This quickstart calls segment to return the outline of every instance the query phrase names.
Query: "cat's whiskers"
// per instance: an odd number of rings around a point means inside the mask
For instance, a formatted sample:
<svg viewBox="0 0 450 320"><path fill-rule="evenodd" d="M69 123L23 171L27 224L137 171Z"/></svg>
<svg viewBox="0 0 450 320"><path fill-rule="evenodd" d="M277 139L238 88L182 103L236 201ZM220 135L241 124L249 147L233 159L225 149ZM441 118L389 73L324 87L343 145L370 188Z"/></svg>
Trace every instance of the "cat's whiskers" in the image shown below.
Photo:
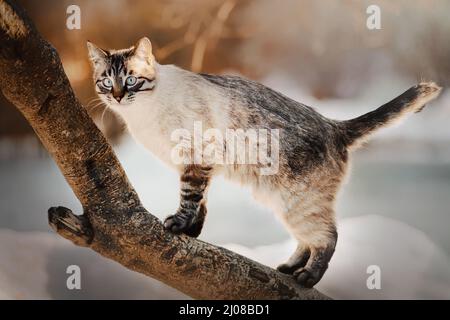
<svg viewBox="0 0 450 320"><path fill-rule="evenodd" d="M91 113L99 107L102 106L105 108L106 108L106 105L102 102L99 103L89 109L88 111Z"/></svg>
<svg viewBox="0 0 450 320"><path fill-rule="evenodd" d="M100 102L102 102L102 99L98 97L94 98L93 98L87 102L86 107L87 108L88 108L93 104Z"/></svg>
<svg viewBox="0 0 450 320"><path fill-rule="evenodd" d="M104 116L107 111L109 111L108 105L107 107L106 105L102 113L100 121L101 126L103 129L107 129L106 128L104 125Z"/></svg>
<svg viewBox="0 0 450 320"><path fill-rule="evenodd" d="M98 107L103 105L105 104L101 98L93 98L87 103L85 108L89 113L93 113Z"/></svg>

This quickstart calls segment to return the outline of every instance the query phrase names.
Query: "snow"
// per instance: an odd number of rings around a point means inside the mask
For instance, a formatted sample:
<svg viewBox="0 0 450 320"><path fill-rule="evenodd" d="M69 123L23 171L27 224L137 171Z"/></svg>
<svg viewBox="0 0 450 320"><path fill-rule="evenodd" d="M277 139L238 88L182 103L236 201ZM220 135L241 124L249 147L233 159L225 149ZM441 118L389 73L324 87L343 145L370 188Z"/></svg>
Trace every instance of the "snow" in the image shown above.
<svg viewBox="0 0 450 320"><path fill-rule="evenodd" d="M337 248L326 273L315 288L335 299L450 299L450 260L446 253L434 243L422 232L404 223L384 217L373 215L343 219L339 225L339 236ZM234 244L225 245L225 247L264 264L274 267L285 261L294 250L296 245L294 239L276 244L251 248ZM368 290L366 281L370 274L366 273L367 267L372 265L380 266L381 272L381 289Z"/></svg>
<svg viewBox="0 0 450 320"><path fill-rule="evenodd" d="M49 234L27 233L20 233L8 230L1 230L0 235L0 297L3 299L48 299L50 297L46 289L46 284L48 281L48 275L45 269L47 258L51 249L57 245L58 241L54 242Z"/></svg>
<svg viewBox="0 0 450 320"><path fill-rule="evenodd" d="M103 257L89 249L77 247L55 234L43 232L22 232L0 229L0 299L174 299L187 298L182 293L146 276L129 270L114 262ZM66 272L68 265L79 265L81 270L81 290L69 290L66 286L66 281L69 276Z"/></svg>

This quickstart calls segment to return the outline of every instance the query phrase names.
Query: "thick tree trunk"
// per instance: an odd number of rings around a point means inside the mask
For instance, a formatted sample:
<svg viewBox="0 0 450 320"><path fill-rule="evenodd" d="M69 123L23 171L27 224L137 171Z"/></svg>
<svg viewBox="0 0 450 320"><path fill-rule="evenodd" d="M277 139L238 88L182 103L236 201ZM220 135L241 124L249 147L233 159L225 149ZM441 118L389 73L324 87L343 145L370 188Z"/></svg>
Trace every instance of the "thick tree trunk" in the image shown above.
<svg viewBox="0 0 450 320"><path fill-rule="evenodd" d="M49 209L49 224L61 235L78 245L88 247L130 269L157 279L195 298L208 299L326 299L327 297L313 289L300 288L292 278L230 251L186 236L177 236L165 231L160 221L144 209L135 191L130 184L112 149L75 96L63 69L56 50L39 35L33 24L22 9L11 1L0 0L0 88L5 97L15 105L30 123L46 148L55 160L83 207L84 213L80 216L74 215L69 209L58 207Z"/></svg>

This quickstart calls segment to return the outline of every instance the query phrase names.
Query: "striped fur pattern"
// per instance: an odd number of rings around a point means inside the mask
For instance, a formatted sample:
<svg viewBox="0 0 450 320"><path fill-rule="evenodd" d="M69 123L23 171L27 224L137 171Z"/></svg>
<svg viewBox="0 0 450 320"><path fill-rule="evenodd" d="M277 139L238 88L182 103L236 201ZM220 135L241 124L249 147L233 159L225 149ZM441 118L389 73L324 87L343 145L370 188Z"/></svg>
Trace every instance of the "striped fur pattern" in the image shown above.
<svg viewBox="0 0 450 320"><path fill-rule="evenodd" d="M424 105L439 95L440 88L433 83L422 83L409 89L405 93L377 109L360 117L345 121L339 121L326 118L310 107L295 101L259 83L234 76L223 76L193 73L171 65L161 65L156 62L152 53L150 41L145 37L130 49L106 51L88 43L90 56L94 67L94 80L98 94L108 107L122 117L134 139L180 173L180 205L176 213L165 219L164 226L171 231L196 237L200 234L206 214L206 202L208 186L214 175L221 174L230 179L250 186L256 199L273 209L289 231L298 241L298 247L289 260L278 267L280 271L294 276L301 285L311 287L321 279L333 254L337 240L334 210L335 197L346 174L350 152L373 132L407 114L420 111ZM215 128L223 132L227 129L280 129L279 143L280 149L278 174L261 176L258 165L216 164L212 165L196 164L185 165L172 163L171 153L176 143L171 140L171 132L182 127L192 132L195 121L201 121L204 129ZM131 76L137 78L126 81Z"/></svg>
<svg viewBox="0 0 450 320"><path fill-rule="evenodd" d="M181 189L180 192L180 204L179 208L175 214L170 216L166 219L165 224L173 233L183 233L196 238L200 233L203 225L207 210L206 207L206 200L207 190L210 180L212 167L193 165L187 165L183 171L180 178Z"/></svg>
<svg viewBox="0 0 450 320"><path fill-rule="evenodd" d="M153 90L155 85L154 76L151 71L147 69L145 73L141 72L142 64L149 59L144 56L138 56L144 50L149 50L144 48L151 43L143 41L140 48L138 47L126 50L110 51L106 51L99 48L88 42L90 57L98 74L95 74L95 89L98 95L104 96L109 104L114 100L121 104L122 98L125 103L133 103L137 94L147 91Z"/></svg>

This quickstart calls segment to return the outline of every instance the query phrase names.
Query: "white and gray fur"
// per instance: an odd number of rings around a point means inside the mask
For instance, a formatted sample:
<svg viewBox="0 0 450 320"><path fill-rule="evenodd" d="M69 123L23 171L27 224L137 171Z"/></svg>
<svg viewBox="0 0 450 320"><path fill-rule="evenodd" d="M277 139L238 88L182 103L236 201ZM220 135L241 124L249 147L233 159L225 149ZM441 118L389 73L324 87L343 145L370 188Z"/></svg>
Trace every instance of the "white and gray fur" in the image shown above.
<svg viewBox="0 0 450 320"><path fill-rule="evenodd" d="M144 37L132 48L121 50L102 50L88 42L90 57L93 63L96 90L103 102L112 110L122 117L134 139L163 161L178 170L181 179L180 206L176 213L165 220L165 227L175 233L183 233L195 237L200 234L206 214L206 201L208 186L213 175L222 174L231 179L251 186L255 197L271 208L277 213L289 231L298 241L298 247L289 260L278 268L281 272L291 274L304 286L311 287L321 279L333 254L337 239L334 209L335 197L346 174L349 152L371 133L408 113L420 111L426 103L438 96L440 88L433 83L420 83L376 110L351 120L339 121L326 118L310 107L300 103L256 82L235 76L223 76L193 73L171 65L160 65L155 61L150 41ZM204 129L217 128L224 132L228 129L280 129L280 146L279 173L274 175L259 175L258 165L175 165L171 160L171 151L175 144L170 138L173 131L180 128L193 130L194 121L201 121ZM137 80L133 86L128 86L126 80L132 74ZM106 88L102 85L105 78L110 79L114 86Z"/></svg>

